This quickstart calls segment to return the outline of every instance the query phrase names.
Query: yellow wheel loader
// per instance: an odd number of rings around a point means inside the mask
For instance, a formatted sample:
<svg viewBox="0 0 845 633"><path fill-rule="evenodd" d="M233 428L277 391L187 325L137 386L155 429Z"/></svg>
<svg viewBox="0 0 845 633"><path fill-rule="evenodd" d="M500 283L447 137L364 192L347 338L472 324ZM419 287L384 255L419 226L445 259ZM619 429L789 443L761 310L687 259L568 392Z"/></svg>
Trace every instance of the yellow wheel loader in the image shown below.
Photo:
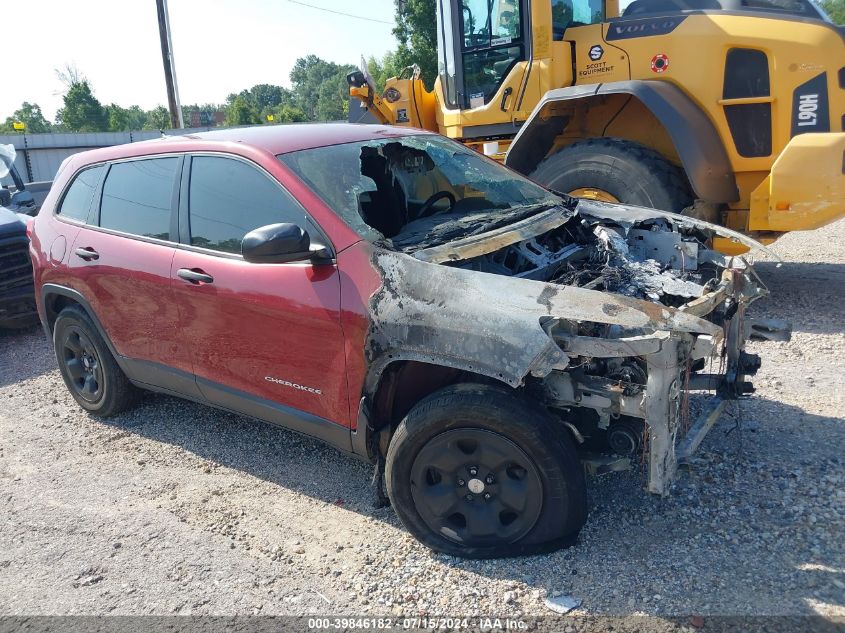
<svg viewBox="0 0 845 633"><path fill-rule="evenodd" d="M390 80L379 95L365 70L349 74L350 92L379 122L434 130L472 146L553 189L578 196L658 208L716 222L769 243L785 232L818 228L845 215L845 28L834 26L814 0L635 0L620 14L618 0L437 0L439 75L430 93L416 71ZM725 240L713 245L727 253L743 252L747 247Z"/></svg>

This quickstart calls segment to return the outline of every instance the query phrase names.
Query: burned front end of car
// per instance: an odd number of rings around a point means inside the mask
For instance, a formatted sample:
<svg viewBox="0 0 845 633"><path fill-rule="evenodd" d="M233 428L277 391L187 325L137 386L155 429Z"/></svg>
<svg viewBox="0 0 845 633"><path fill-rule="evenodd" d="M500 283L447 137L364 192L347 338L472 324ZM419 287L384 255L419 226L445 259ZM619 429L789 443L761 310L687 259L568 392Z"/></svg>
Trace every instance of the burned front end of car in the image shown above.
<svg viewBox="0 0 845 633"><path fill-rule="evenodd" d="M385 280L384 288L373 298L374 348L391 351L390 357L446 364L508 384L541 403L560 420L562 432L572 433L588 470L597 474L645 463L648 491L667 495L678 463L691 456L728 402L754 391L749 379L760 367L760 358L743 350L749 337L788 338L788 325L750 320L745 314L749 304L768 293L745 258L725 256L705 246L719 228L697 220L654 211L564 198L564 203L513 222L494 224L483 214L411 227L391 241L390 249L374 256Z"/></svg>
<svg viewBox="0 0 845 633"><path fill-rule="evenodd" d="M733 239L753 248L765 247L728 229L694 218L637 207L577 199L547 190L454 142L431 135L393 136L386 130L383 138L282 155L282 161L302 177L361 238L357 252L368 261L379 284L366 305L368 332L363 359L366 373L361 401L366 427L384 439L419 398L458 382L506 384L531 407L540 404L577 443L582 460L593 473L619 469L641 461L647 466L648 490L666 495L679 461L691 455L728 401L748 394L760 359L743 351L750 336L788 338L788 326L775 322L754 322L745 315L750 304L768 293L746 258L725 256L708 247L717 237ZM695 392L712 395L704 407Z"/></svg>

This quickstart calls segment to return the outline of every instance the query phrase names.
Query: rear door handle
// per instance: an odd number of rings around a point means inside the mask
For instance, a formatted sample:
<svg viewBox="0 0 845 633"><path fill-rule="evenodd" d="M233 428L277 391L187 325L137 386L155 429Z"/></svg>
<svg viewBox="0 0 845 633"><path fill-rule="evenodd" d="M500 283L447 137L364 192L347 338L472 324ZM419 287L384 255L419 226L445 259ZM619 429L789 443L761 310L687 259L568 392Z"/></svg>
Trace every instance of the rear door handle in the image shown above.
<svg viewBox="0 0 845 633"><path fill-rule="evenodd" d="M99 259L99 253L91 247L86 247L84 248L77 248L75 251L76 256L86 261L90 261Z"/></svg>
<svg viewBox="0 0 845 633"><path fill-rule="evenodd" d="M196 285L205 284L211 284L214 282L214 278L201 270L181 268L177 271L177 275L182 279Z"/></svg>

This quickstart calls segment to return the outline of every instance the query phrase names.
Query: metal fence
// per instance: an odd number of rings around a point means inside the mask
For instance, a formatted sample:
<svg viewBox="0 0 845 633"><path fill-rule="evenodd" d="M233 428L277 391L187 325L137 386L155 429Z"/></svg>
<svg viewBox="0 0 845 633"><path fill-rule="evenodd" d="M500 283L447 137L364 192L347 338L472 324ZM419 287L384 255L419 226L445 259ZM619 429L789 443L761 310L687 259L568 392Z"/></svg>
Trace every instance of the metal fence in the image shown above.
<svg viewBox="0 0 845 633"><path fill-rule="evenodd" d="M12 134L0 135L0 144L10 144L14 146L17 153L15 165L22 178L28 183L53 180L58 169L64 159L73 154L86 150L157 138L161 136L160 131L128 131L126 132L22 134ZM164 133L178 135L206 131L219 128L205 127L166 131ZM3 185L14 184L7 175L2 180Z"/></svg>

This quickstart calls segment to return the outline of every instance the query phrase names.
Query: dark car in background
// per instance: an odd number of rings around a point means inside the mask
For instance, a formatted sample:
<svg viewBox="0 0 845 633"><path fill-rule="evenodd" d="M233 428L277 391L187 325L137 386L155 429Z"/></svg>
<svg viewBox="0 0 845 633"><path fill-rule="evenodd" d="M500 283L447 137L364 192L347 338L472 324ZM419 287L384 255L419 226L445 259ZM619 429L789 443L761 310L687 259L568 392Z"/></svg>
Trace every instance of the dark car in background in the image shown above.
<svg viewBox="0 0 845 633"><path fill-rule="evenodd" d="M37 206L31 193L27 191L25 186L14 166L14 150L9 151L10 146L4 146L0 152L0 176L9 176L14 183L14 190L6 187L0 187L0 328L4 329L25 327L37 322L32 271L28 250L29 243L26 232L29 216L37 213Z"/></svg>

